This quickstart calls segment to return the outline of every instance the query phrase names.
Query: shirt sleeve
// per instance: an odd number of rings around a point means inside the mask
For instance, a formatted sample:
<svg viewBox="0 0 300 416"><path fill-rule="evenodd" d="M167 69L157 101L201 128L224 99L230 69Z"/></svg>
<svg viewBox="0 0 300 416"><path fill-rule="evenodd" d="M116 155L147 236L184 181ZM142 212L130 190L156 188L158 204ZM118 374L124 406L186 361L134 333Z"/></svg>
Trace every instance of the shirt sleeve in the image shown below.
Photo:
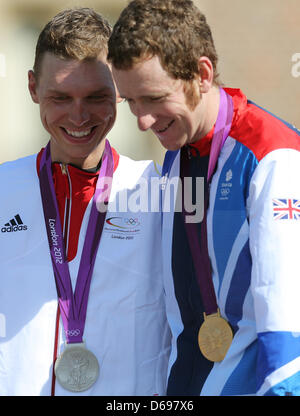
<svg viewBox="0 0 300 416"><path fill-rule="evenodd" d="M251 291L253 295L258 341L257 380L257 395L300 395L300 152L292 149L280 149L272 152L263 158L258 165L251 180L248 204L250 235L250 247L252 259Z"/></svg>

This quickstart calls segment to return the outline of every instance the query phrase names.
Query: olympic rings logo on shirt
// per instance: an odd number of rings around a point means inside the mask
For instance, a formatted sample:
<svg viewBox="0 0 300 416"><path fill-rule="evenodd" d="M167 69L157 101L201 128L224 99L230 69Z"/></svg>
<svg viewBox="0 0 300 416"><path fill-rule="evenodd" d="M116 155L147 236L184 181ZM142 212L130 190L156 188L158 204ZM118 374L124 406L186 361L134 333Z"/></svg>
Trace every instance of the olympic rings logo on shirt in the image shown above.
<svg viewBox="0 0 300 416"><path fill-rule="evenodd" d="M72 330L67 330L66 333L66 335L71 337L75 336L79 336L81 332L80 329L70 329Z"/></svg>
<svg viewBox="0 0 300 416"><path fill-rule="evenodd" d="M139 218L126 218L128 219L124 219L126 225L132 226L139 225L140 225L140 223L138 219Z"/></svg>

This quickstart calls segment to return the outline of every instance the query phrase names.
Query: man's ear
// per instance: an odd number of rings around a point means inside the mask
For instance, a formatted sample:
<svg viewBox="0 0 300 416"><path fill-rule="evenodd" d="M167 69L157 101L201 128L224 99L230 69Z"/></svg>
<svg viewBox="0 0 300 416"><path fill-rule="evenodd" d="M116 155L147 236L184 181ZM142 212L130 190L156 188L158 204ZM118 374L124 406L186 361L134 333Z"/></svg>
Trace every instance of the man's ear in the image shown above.
<svg viewBox="0 0 300 416"><path fill-rule="evenodd" d="M29 69L28 74L28 88L32 99L34 103L39 103L39 101L37 93L37 82L36 77L33 71Z"/></svg>
<svg viewBox="0 0 300 416"><path fill-rule="evenodd" d="M112 69L112 65L109 61L107 64L110 70L114 85L116 94L116 102L117 104L122 102L123 100L123 99L120 95L113 76Z"/></svg>
<svg viewBox="0 0 300 416"><path fill-rule="evenodd" d="M199 80L200 92L202 93L206 93L210 90L213 85L214 75L213 65L209 58L205 56L203 56L199 58L198 62Z"/></svg>
<svg viewBox="0 0 300 416"><path fill-rule="evenodd" d="M116 99L117 103L121 103L123 100L123 99L120 95L118 90L116 88Z"/></svg>
<svg viewBox="0 0 300 416"><path fill-rule="evenodd" d="M116 97L116 101L117 103L121 103L123 100L123 98L121 97L115 81L113 77L114 88L115 86Z"/></svg>

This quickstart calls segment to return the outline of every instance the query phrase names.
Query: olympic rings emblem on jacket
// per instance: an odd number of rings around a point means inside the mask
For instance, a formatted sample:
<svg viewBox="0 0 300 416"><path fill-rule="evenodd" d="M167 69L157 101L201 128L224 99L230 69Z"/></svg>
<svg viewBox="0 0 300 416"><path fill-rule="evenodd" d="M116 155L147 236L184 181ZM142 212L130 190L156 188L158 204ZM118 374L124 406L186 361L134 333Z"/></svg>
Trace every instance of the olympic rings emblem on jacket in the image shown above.
<svg viewBox="0 0 300 416"><path fill-rule="evenodd" d="M80 329L71 329L66 331L66 335L71 337L80 335L81 332Z"/></svg>

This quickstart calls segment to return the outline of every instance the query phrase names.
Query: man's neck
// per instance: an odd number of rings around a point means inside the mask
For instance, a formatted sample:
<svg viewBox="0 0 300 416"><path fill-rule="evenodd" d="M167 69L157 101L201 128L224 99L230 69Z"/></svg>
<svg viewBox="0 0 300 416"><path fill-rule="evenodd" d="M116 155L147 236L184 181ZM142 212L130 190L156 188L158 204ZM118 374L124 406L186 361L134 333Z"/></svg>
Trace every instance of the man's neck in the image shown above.
<svg viewBox="0 0 300 416"><path fill-rule="evenodd" d="M193 143L199 140L207 135L212 129L216 122L218 115L220 103L220 92L219 87L213 86L207 94L203 94L202 98L203 102L199 104L203 106L203 110L202 124L200 124L198 134L194 137Z"/></svg>
<svg viewBox="0 0 300 416"><path fill-rule="evenodd" d="M73 155L58 149L54 141L50 138L50 146L51 156L52 162L56 162L64 164L70 164L83 170L93 171L98 167L101 161L105 146L105 139L100 143L96 149L85 157L77 157Z"/></svg>

